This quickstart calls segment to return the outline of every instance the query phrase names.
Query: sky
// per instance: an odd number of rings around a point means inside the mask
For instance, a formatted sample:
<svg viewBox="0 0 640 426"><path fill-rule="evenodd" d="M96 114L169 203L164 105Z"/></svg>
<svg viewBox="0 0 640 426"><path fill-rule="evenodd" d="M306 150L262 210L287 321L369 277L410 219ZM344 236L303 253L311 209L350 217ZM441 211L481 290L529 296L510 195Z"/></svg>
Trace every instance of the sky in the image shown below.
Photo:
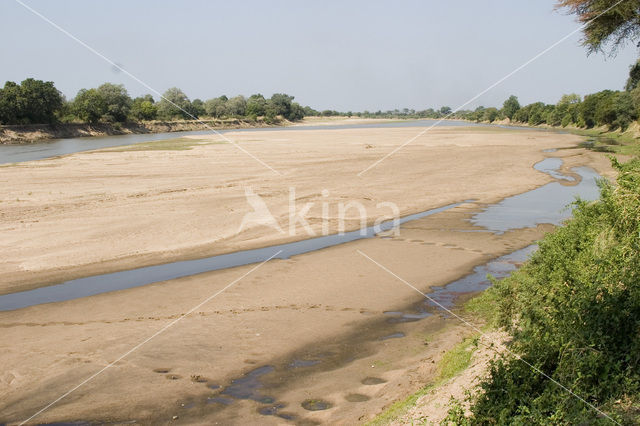
<svg viewBox="0 0 640 426"><path fill-rule="evenodd" d="M573 16L554 9L554 0L358 1L337 1L309 2L277 0L264 1L148 0L20 0L159 92L179 86L191 99L207 99L221 95L289 93L300 103L321 110L357 111L400 108L459 107L544 50L580 27ZM104 82L123 83L133 97L152 92L13 0L0 0L0 84L7 80L19 82L29 77L50 81L71 100L80 88L96 87ZM630 66L638 58L638 48L629 44L613 58L601 53L588 56L581 42L581 32L577 32L556 47L467 106L499 106L511 94L518 96L522 104L539 101L554 103L565 93L589 94L604 89L622 89Z"/></svg>

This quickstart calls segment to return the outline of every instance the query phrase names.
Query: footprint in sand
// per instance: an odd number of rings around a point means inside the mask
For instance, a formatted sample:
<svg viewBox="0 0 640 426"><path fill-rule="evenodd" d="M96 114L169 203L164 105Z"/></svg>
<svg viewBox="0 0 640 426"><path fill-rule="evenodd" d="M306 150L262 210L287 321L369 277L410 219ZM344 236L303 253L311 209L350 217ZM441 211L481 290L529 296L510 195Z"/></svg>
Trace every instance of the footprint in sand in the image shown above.
<svg viewBox="0 0 640 426"><path fill-rule="evenodd" d="M301 404L304 409L311 411L314 411L325 410L332 407L332 404L326 401L319 399L308 399L304 401Z"/></svg>
<svg viewBox="0 0 640 426"><path fill-rule="evenodd" d="M153 372L163 374L169 373L172 370L168 368L157 368L153 370Z"/></svg>
<svg viewBox="0 0 640 426"><path fill-rule="evenodd" d="M367 385L376 385L384 383L388 382L387 381L381 378L375 377L367 377L361 381L362 384Z"/></svg>
<svg viewBox="0 0 640 426"><path fill-rule="evenodd" d="M349 402L364 402L370 400L370 397L366 395L362 394L353 393L345 396L345 400Z"/></svg>

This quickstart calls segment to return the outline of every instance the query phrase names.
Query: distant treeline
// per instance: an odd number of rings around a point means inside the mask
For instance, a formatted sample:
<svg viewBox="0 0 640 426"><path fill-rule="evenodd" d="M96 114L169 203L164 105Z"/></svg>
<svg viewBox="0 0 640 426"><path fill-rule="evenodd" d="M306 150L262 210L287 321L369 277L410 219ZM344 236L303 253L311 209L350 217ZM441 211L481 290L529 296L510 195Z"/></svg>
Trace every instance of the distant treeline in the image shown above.
<svg viewBox="0 0 640 426"><path fill-rule="evenodd" d="M157 103L151 95L131 98L123 85L105 83L97 88L81 89L73 100L67 101L55 87L53 82L46 82L29 78L18 84L8 80L0 91L0 124L40 124L77 122L96 123L102 122L115 123L150 120L174 120L203 118L244 118L256 121L259 118L268 123L274 123L283 118L291 121L300 120L306 115L320 115L317 111L294 102L294 96L277 93L266 99L262 94L254 94L247 98L243 96L228 97L222 96L204 101L198 99L190 100L184 92L176 87L166 91Z"/></svg>
<svg viewBox="0 0 640 426"><path fill-rule="evenodd" d="M452 113L451 107L445 106L438 109L431 108L423 110L407 109L370 112L371 111L342 113L335 111L322 111L321 115L334 115L357 116L365 118L414 118L432 119L449 118L491 123L509 118L511 122L531 125L568 126L587 128L606 126L611 130L620 129L624 131L632 123L640 118L640 61L631 67L625 90L621 91L606 90L587 95L583 98L576 94L563 95L556 104L546 104L542 102L533 103L525 106L521 106L516 96L509 97L500 108L480 106L474 110L462 110Z"/></svg>
<svg viewBox="0 0 640 426"><path fill-rule="evenodd" d="M168 89L157 103L151 94L132 99L123 85L105 83L97 88L81 89L73 100L67 101L52 83L29 78L18 84L8 80L0 91L0 124L32 124L82 122L90 123L107 122L111 123L156 120L174 120L202 118L242 118L255 121L259 119L267 123L276 123L282 118L292 121L300 120L306 116L340 116L368 118L432 119L451 118L490 123L508 118L511 122L531 125L572 126L587 128L606 126L611 130L620 129L624 130L640 116L640 62L632 67L624 92L607 90L582 97L576 94L564 95L555 105L538 102L521 107L517 97L511 96L506 100L501 108L480 106L474 110L464 110L453 112L447 105L437 109L416 110L407 108L384 111L344 112L332 110L318 111L308 106L304 107L294 101L294 96L278 93L266 98L260 94L232 97L222 96L204 101L198 99L190 100L184 92L177 88Z"/></svg>
<svg viewBox="0 0 640 426"><path fill-rule="evenodd" d="M463 110L452 113L451 108L445 106L437 110L431 109L417 111L409 109L371 112L355 113L322 112L323 115L353 115L365 118L416 118L433 119L448 118L490 123L507 119L514 123L518 124L559 126L563 127L572 126L583 128L590 128L602 126L607 126L609 130L620 129L624 131L635 121L640 117L640 88L637 81L631 79L625 91L606 90L582 97L576 94L563 95L556 104L546 104L542 102L533 103L525 106L521 106L516 96L511 96L506 100L501 108L479 106L474 110Z"/></svg>

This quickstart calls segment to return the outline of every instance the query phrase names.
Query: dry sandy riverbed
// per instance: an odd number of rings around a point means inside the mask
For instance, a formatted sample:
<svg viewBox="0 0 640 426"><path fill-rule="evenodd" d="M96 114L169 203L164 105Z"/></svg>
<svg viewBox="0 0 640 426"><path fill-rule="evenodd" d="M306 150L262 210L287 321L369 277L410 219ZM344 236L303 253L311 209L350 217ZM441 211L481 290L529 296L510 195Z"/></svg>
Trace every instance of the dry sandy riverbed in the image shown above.
<svg viewBox="0 0 640 426"><path fill-rule="evenodd" d="M481 206L552 181L550 177L531 168L547 155L564 156L566 166L590 165L604 175L612 173L604 157L578 149L543 154L544 149L574 146L578 137L537 131L511 131L483 128L435 128L364 175L356 174L420 131L410 128L264 132L229 134L240 146L278 171L274 173L231 144L219 143L219 137L203 137L178 144L194 146L187 150L123 149L79 154L0 168L0 250L0 293L31 288L69 278L227 252L305 238L306 233L282 234L259 224L238 232L243 216L252 210L245 198L245 187L260 195L283 228L287 229L289 189L293 186L298 204L316 201L307 216L314 232L322 232L322 202L330 204L329 232L337 231L337 203L351 201L363 203L372 219L390 212L376 207L379 202L396 202L403 215L468 199L477 201L406 225L398 238L363 240L285 260L275 260L250 273L253 266L239 267L76 300L0 313L2 335L0 390L0 421L22 421L202 301L241 277L234 285L37 417L32 421L99 420L170 422L175 415L178 422L286 422L282 418L258 415L259 402L235 401L229 406L205 401L217 391L190 379L199 377L223 386L253 368L271 364L277 371L264 379L272 396L299 421L355 421L370 418L387 404L422 385L433 373L430 364L465 331L436 316L416 323L389 325L383 312L415 303L417 293L358 254L357 249L380 261L423 291L468 273L474 265L532 243L550 228L544 226L497 235L456 230L472 230L466 219ZM325 398L334 408L310 413L299 406L307 398ZM291 360L322 358L327 361L308 369L288 369ZM401 339L376 340L399 331L407 336ZM384 379L384 384L362 384L368 376ZM358 227L356 219L346 226Z"/></svg>

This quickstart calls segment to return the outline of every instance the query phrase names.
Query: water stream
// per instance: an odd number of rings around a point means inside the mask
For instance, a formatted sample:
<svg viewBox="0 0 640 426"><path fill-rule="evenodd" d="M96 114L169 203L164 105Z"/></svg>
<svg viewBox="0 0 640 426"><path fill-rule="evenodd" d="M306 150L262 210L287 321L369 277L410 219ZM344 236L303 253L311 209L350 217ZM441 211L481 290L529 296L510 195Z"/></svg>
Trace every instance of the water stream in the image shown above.
<svg viewBox="0 0 640 426"><path fill-rule="evenodd" d="M278 253L275 258L282 259L365 238L371 238L384 231L392 229L396 224L391 220L382 223L377 227L372 226L364 229L345 233L319 237L257 249L247 250L200 259L176 262L81 278L32 290L7 294L0 296L0 311L12 310L40 304L70 300L118 290L126 289L202 273L260 262ZM595 180L600 177L594 170L587 167L579 167L572 170L582 178L577 185L569 186L553 182L525 193L509 197L477 214L471 219L472 223L495 233L503 233L511 229L530 227L543 223L559 224L571 215L571 209L566 207L578 196L590 200L598 198L598 188ZM556 158L548 158L536 164L536 169L555 177L565 178L559 171L563 161ZM425 217L457 207L463 203L455 203L404 217L399 220L400 224ZM426 313L416 313L416 319L420 319Z"/></svg>
<svg viewBox="0 0 640 426"><path fill-rule="evenodd" d="M281 258L355 240L374 236L377 230L368 227L365 237L358 230L348 234L323 237L261 249L241 252L193 261L175 263L70 281L59 286L46 287L28 292L0 296L0 309L15 309L59 297L63 300L84 296L77 293L86 291L83 287L89 287L98 292L115 290L114 285L138 286L161 277L202 272L213 267L220 269L226 265L256 262L284 247ZM186 412L203 404L215 410L228 406L239 400L253 400L259 404L258 414L279 417L285 420L299 420L297 416L286 411L287 401L279 401L274 397L289 378L295 378L295 371L320 371L328 365L335 369L337 364L353 362L349 345L336 345L333 349L339 352L326 352L326 348L318 346L302 358L296 356L278 365L263 365L233 379L225 386L205 383L206 387L216 392L202 401L189 401L181 405ZM563 185L556 181L528 192L507 198L475 215L471 220L474 224L486 228L485 232L503 233L510 230L534 226L539 223L559 224L570 215L570 208L565 207L578 196L587 199L597 199L597 173L586 166L571 170L581 178L577 185ZM433 315L448 316L447 310L455 307L456 302L461 296L482 291L491 285L488 274L500 279L510 275L538 246L534 244L475 267L473 272L444 286L432 287L427 295L405 310L388 311L385 332L373 339L379 343L404 338L405 334L397 330L393 324L418 321ZM561 160L550 158L535 165L536 169L563 181L570 181L569 177L560 173ZM314 411L330 408L333 403L320 399L307 399L301 404L304 409ZM402 223L456 207L459 203L405 217ZM360 383L373 386L385 382L381 377L367 377ZM347 402L361 402L369 398L365 395L349 394ZM383 229L392 229L393 222L386 222ZM272 381L275 374L280 380Z"/></svg>
<svg viewBox="0 0 640 426"><path fill-rule="evenodd" d="M107 292L137 287L153 283L234 267L261 262L280 252L273 258L282 259L365 238L373 238L377 233L391 230L395 225L393 219L376 226L372 226L359 230L314 238L256 249L246 250L194 260L181 261L76 279L57 284L26 291L7 294L0 296L0 311L12 310L45 303L58 302L85 297ZM399 219L400 224L425 217L454 208L463 203L455 203L404 217Z"/></svg>

